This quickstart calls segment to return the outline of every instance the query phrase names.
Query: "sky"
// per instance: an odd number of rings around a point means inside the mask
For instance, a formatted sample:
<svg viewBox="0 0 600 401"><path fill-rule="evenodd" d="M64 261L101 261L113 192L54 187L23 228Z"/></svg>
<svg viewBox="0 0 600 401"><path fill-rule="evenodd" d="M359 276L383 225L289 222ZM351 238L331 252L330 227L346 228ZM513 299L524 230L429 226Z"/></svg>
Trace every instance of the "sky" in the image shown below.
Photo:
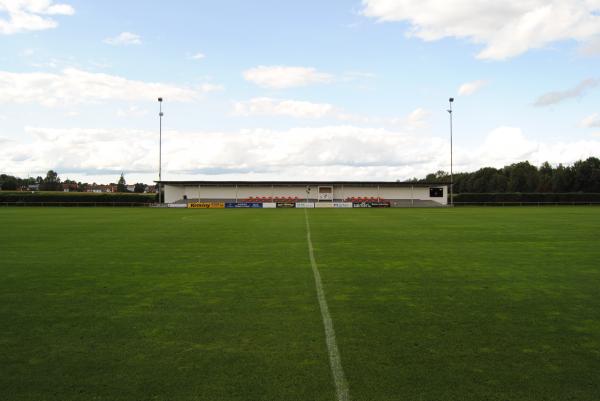
<svg viewBox="0 0 600 401"><path fill-rule="evenodd" d="M191 179L200 180L404 180L440 170L450 171L449 97L454 97L454 171L471 171L486 166L499 167L526 159L537 165L547 160L554 165L600 155L600 0L406 0L200 1L176 0L168 1L0 0L0 172L22 177L43 175L52 168L64 179L92 182L115 182L123 171L127 182L151 182L158 177L159 106L157 98L163 96L162 173L163 180Z"/></svg>

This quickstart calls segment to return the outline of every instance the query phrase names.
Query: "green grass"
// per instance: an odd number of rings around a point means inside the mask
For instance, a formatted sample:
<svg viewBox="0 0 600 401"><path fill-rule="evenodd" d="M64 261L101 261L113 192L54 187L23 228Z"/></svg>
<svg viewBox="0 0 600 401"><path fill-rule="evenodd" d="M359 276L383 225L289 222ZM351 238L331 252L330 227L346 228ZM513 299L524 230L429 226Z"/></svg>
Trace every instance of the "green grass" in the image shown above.
<svg viewBox="0 0 600 401"><path fill-rule="evenodd" d="M164 210L156 209L0 208L0 400L111 400L336 400L308 251L303 210ZM577 400L600 400L600 207L549 207L362 210L309 210L313 243L352 400Z"/></svg>

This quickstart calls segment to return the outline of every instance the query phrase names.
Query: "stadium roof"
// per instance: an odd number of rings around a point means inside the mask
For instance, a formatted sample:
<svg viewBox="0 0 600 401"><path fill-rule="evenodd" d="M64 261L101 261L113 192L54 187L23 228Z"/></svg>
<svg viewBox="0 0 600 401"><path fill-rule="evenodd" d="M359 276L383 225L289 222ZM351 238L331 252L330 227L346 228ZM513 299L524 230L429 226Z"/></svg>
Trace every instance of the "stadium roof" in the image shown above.
<svg viewBox="0 0 600 401"><path fill-rule="evenodd" d="M386 181L166 181L154 181L157 183L169 185L178 185L223 186L241 185L242 186L285 186L330 185L334 186L343 185L371 187L373 186L388 187L424 187L450 185L447 183L425 183Z"/></svg>

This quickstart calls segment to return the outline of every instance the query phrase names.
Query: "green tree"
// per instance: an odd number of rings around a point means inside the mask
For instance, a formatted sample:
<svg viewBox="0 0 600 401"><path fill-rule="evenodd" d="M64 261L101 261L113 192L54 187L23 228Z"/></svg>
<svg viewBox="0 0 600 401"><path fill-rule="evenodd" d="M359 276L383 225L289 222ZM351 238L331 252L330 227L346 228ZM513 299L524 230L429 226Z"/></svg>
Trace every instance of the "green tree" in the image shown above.
<svg viewBox="0 0 600 401"><path fill-rule="evenodd" d="M553 169L551 165L546 161L540 167L538 171L539 173L539 179L538 183L537 192L547 193L552 191L552 183Z"/></svg>
<svg viewBox="0 0 600 401"><path fill-rule="evenodd" d="M62 186L61 181L58 175L58 173L52 170L49 170L44 178L40 184L40 190L49 191L62 191Z"/></svg>
<svg viewBox="0 0 600 401"><path fill-rule="evenodd" d="M144 193L146 186L145 184L141 183L136 183L134 186L134 192L137 193Z"/></svg>
<svg viewBox="0 0 600 401"><path fill-rule="evenodd" d="M532 165L527 161L513 164L504 168L505 173L508 177L508 186L507 190L510 192L535 192L538 184L538 171L536 167Z"/></svg>
<svg viewBox="0 0 600 401"><path fill-rule="evenodd" d="M121 173L121 175L117 183L117 192L124 193L124 192L128 192L127 190L125 178L123 173Z"/></svg>
<svg viewBox="0 0 600 401"><path fill-rule="evenodd" d="M5 174L1 174L0 177L0 189L5 190L16 190L19 186L19 180L17 177L11 176Z"/></svg>
<svg viewBox="0 0 600 401"><path fill-rule="evenodd" d="M572 172L570 167L566 167L561 164L559 164L557 168L553 170L552 179L552 192L559 193L571 192L573 189L573 177Z"/></svg>
<svg viewBox="0 0 600 401"><path fill-rule="evenodd" d="M600 182L598 178L600 177L600 159L593 157L591 157L583 161L578 161L572 166L573 174L573 190L580 192L600 192Z"/></svg>

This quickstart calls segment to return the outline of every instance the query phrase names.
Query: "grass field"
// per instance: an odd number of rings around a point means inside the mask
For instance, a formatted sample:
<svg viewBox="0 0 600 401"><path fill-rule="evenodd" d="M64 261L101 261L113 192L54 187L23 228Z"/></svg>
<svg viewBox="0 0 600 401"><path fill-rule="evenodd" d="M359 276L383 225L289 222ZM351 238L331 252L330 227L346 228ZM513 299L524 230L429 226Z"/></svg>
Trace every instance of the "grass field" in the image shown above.
<svg viewBox="0 0 600 401"><path fill-rule="evenodd" d="M56 401L233 400L336 400L336 395L308 247L304 210L194 210L83 208L0 208L0 400ZM308 210L314 253L324 288L351 400L420 400L427 401L464 400L600 400L600 208L588 207L506 208Z"/></svg>

